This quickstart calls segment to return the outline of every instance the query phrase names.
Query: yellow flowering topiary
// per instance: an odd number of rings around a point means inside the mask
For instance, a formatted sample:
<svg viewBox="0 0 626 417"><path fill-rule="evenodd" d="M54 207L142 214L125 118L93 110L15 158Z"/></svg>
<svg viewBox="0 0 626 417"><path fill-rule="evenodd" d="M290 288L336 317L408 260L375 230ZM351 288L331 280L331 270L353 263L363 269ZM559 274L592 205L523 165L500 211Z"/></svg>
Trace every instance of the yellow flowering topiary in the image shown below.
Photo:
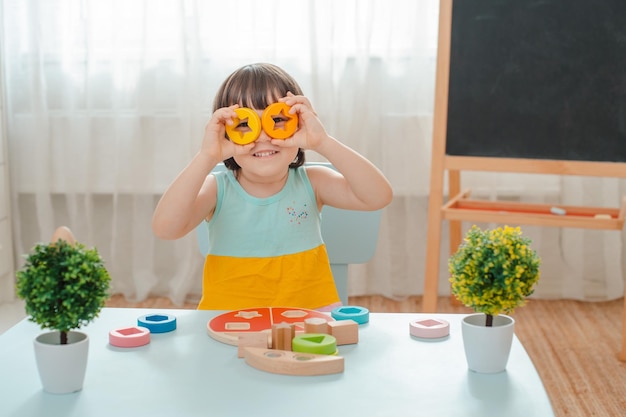
<svg viewBox="0 0 626 417"><path fill-rule="evenodd" d="M484 231L474 225L465 236L463 243L449 261L450 280L453 293L460 302L476 311L487 315L487 326L491 325L494 316L503 313L511 313L515 308L525 305L527 296L533 293L535 285L539 278L540 259L530 246L531 240L522 236L521 229L507 226Z"/></svg>

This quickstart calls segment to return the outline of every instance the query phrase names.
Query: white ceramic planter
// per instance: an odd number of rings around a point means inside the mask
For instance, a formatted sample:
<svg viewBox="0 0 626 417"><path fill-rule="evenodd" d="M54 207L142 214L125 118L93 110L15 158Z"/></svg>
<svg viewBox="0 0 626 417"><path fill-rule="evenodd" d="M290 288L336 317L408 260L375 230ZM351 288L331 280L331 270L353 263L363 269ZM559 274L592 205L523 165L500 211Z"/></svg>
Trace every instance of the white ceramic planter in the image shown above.
<svg viewBox="0 0 626 417"><path fill-rule="evenodd" d="M40 378L45 391L54 394L66 394L82 390L88 357L89 337L84 333L75 331L68 332L68 344L60 345L60 335L58 331L54 331L41 334L34 341L35 356Z"/></svg>
<svg viewBox="0 0 626 417"><path fill-rule="evenodd" d="M503 315L494 316L492 328L485 326L486 317L484 313L470 314L462 319L462 333L465 352L469 370L481 373L496 373L504 371L508 362L514 331L515 320L509 316Z"/></svg>

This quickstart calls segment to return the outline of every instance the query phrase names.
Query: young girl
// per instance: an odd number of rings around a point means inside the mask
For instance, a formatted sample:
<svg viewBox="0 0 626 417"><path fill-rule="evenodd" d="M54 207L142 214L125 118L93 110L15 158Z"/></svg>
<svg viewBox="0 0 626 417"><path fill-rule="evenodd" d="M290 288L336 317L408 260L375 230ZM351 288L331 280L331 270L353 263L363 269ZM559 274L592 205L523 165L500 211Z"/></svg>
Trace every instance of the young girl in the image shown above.
<svg viewBox="0 0 626 417"><path fill-rule="evenodd" d="M202 297L198 309L230 310L254 307L285 306L327 310L340 304L320 230L321 210L324 205L353 210L376 210L387 206L392 198L392 189L384 175L364 157L327 134L311 105L293 78L277 66L269 64L252 64L238 69L225 80L215 97L213 114L207 125L200 150L164 193L154 213L153 229L156 236L163 239L177 239L195 229L200 222L206 221L209 233L209 253L205 260ZM293 136L284 139L273 139L262 129L255 142L241 145L230 140L226 132L228 128L232 135L249 133L253 121L239 118L236 109L249 108L261 116L266 107L278 101L290 107L287 114L274 115L272 121L279 130L296 115L299 123ZM321 166L304 166L304 149L316 151L334 165L337 171ZM223 160L228 170L220 173L210 173Z"/></svg>

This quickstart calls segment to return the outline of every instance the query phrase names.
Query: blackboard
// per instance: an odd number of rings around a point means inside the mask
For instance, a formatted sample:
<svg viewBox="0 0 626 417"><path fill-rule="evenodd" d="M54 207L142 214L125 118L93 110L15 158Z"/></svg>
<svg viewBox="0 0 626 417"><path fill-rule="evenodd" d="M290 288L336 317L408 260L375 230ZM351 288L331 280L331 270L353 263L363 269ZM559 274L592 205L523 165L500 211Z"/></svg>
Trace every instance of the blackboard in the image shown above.
<svg viewBox="0 0 626 417"><path fill-rule="evenodd" d="M445 151L447 155L612 162L626 162L626 0L455 0L452 9L447 130Z"/></svg>

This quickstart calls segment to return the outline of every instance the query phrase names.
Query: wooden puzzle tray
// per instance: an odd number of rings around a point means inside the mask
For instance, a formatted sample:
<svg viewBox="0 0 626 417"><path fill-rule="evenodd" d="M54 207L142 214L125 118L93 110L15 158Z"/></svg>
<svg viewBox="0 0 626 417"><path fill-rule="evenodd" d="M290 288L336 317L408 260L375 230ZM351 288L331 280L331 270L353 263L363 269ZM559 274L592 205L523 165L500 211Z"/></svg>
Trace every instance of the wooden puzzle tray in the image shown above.
<svg viewBox="0 0 626 417"><path fill-rule="evenodd" d="M299 308L281 307L262 307L260 308L251 308L231 311L219 315L215 317L207 323L207 333L214 339L227 344L237 346L239 335L247 333L257 333L261 332L271 334L272 325L282 323L294 324L298 333L304 332L304 321L309 318L322 318L329 322L335 320L329 315L318 311Z"/></svg>

